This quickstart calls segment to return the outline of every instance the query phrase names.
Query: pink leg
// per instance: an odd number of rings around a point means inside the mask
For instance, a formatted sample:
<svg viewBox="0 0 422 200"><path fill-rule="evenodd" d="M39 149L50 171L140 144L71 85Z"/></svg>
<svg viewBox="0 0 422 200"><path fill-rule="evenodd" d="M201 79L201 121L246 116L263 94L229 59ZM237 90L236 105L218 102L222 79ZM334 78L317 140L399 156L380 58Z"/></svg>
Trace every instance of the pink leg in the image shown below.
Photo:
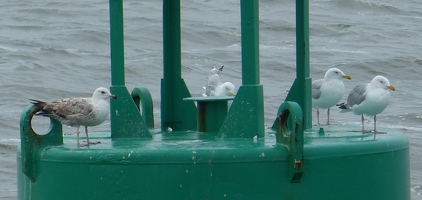
<svg viewBox="0 0 422 200"><path fill-rule="evenodd" d="M89 127L85 126L85 130L87 141L87 145L92 144L97 144L102 143L98 141L96 142L91 142L89 141L88 132L88 128Z"/></svg>
<svg viewBox="0 0 422 200"><path fill-rule="evenodd" d="M387 132L381 132L377 131L376 124L377 120L377 116L375 114L374 117L374 140L376 136L376 134L384 134Z"/></svg>
<svg viewBox="0 0 422 200"><path fill-rule="evenodd" d="M76 131L77 137L77 146L80 147L84 145L81 145L79 141L79 137L80 131L79 130L80 126L77 127L77 133Z"/></svg>
<svg viewBox="0 0 422 200"><path fill-rule="evenodd" d="M362 134L369 133L370 131L365 130L364 127L364 117L362 113L361 117L362 129Z"/></svg>
<svg viewBox="0 0 422 200"><path fill-rule="evenodd" d="M317 125L320 125L320 121L319 117L320 111L319 113L319 108L317 108Z"/></svg>
<svg viewBox="0 0 422 200"><path fill-rule="evenodd" d="M327 115L328 119L327 117L327 123L325 124L330 125L330 121L329 123L330 119L330 108L328 108L327 111Z"/></svg>

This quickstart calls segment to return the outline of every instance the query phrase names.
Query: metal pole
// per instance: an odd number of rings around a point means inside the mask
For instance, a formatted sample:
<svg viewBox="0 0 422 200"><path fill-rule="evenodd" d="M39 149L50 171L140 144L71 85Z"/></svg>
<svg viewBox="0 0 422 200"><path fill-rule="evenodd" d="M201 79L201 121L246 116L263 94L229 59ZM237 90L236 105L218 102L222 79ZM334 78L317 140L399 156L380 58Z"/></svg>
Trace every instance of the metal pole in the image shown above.
<svg viewBox="0 0 422 200"><path fill-rule="evenodd" d="M111 40L110 38L111 54L111 78L112 86L125 86L124 63L124 52L123 19L123 5L122 0L110 0L110 34Z"/></svg>
<svg viewBox="0 0 422 200"><path fill-rule="evenodd" d="M180 0L164 0L163 5L163 75L161 91L161 129L166 131L169 127L173 130L195 130L197 121L196 114L196 107L193 101L183 101L183 98L192 97L184 81L181 77L181 37L180 6Z"/></svg>
<svg viewBox="0 0 422 200"><path fill-rule="evenodd" d="M241 28L242 32L241 36L242 44L242 85L254 85L260 83L259 62L259 8L259 1L255 0L246 0L248 1L241 0Z"/></svg>
<svg viewBox="0 0 422 200"><path fill-rule="evenodd" d="M296 99L303 111L304 126L307 128L312 128L312 118L311 114L312 110L311 93L311 80L309 70L309 0L296 0L296 44L297 50L296 55L297 82L298 86L296 92L300 93L299 94L299 98Z"/></svg>

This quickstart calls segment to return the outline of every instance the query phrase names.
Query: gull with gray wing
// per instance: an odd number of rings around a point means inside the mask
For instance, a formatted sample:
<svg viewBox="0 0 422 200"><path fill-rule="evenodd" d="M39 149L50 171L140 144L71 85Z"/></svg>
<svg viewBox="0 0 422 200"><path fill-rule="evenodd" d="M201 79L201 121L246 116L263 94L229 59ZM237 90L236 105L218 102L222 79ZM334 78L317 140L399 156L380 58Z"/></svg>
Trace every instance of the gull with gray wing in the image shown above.
<svg viewBox="0 0 422 200"><path fill-rule="evenodd" d="M350 93L347 99L347 103L342 103L338 105L341 109L351 110L355 115L361 115L362 133L366 133L371 132L364 129L364 115L374 116L374 134L383 133L378 131L376 126L377 122L377 115L384 111L390 101L391 97L389 90L395 91L395 86L391 85L389 81L386 77L382 76L375 76L370 83L366 84L361 84L355 87Z"/></svg>
<svg viewBox="0 0 422 200"><path fill-rule="evenodd" d="M330 125L330 108L336 105L343 97L345 88L342 80L343 78L351 80L351 76L344 74L340 69L336 68L330 68L325 74L324 79L316 80L312 82L312 106L317 109L317 124L320 125L320 115L319 108L327 109L327 125Z"/></svg>

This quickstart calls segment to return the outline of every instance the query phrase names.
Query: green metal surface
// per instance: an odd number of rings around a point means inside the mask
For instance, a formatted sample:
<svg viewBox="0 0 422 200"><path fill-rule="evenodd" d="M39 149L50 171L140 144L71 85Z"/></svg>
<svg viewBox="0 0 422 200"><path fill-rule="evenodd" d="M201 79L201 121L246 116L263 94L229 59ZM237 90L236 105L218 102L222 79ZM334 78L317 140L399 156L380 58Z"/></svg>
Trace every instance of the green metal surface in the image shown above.
<svg viewBox="0 0 422 200"><path fill-rule="evenodd" d="M122 0L109 0L110 8L110 34L111 56L111 81L112 85L110 89L111 93L117 96L116 100L110 100L111 135L113 138L130 137L142 137L149 138L151 137L148 128L143 119L125 85L124 56L124 46L123 23L123 5Z"/></svg>
<svg viewBox="0 0 422 200"><path fill-rule="evenodd" d="M19 184L19 194L25 194L27 200L29 196L34 200L65 199L224 199L293 199L297 200L322 199L358 199L362 200L385 199L410 199L409 150L407 136L389 129L387 134L378 136L374 141L373 134L362 135L358 131L360 127L348 126L331 126L324 129L325 134L321 135L318 128L306 131L304 138L304 160L306 167L300 182L292 185L290 171L290 151L287 145L277 142L276 132L267 128L266 137L257 140L238 138L219 139L215 134L205 134L197 132L153 132L153 140L121 138L109 139L110 132L94 132L91 137L97 141L101 141L101 145L94 145L87 148L76 148L76 136L66 136L63 145L41 145L37 147L33 163L37 169L37 182L31 182L20 170L18 174ZM18 159L22 158L24 152L18 151Z"/></svg>
<svg viewBox="0 0 422 200"><path fill-rule="evenodd" d="M163 77L161 84L161 129L165 130L169 127L173 130L177 131L190 130L196 130L197 119L196 116L197 111L194 102L190 101L183 101L183 98L192 97L184 81L181 77L181 33L180 10L180 0L163 0Z"/></svg>

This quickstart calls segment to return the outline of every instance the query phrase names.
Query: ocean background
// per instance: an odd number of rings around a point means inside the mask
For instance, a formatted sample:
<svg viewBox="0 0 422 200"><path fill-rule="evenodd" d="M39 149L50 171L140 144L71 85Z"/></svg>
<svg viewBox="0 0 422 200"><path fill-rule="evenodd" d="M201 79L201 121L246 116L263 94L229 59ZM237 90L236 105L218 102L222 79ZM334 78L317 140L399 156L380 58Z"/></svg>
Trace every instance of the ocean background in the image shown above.
<svg viewBox="0 0 422 200"><path fill-rule="evenodd" d="M98 86L110 87L110 54L108 1L92 0L45 0L41 2L26 0L2 0L0 26L0 199L17 199L16 162L16 149L20 141L19 130L20 114L29 103L28 99L52 100L68 97L89 97ZM412 200L422 199L422 63L422 0L311 0L310 5L310 56L311 76L314 80L322 78L327 69L337 67L354 78L345 82L347 94L356 84L369 82L376 75L385 75L398 90L391 92L392 101L385 111L378 116L378 127L398 130L406 134L410 140L411 186ZM239 0L182 0L182 75L192 95L201 96L207 72L213 67L225 66L220 78L224 81L231 81L237 86L241 85L240 18ZM264 87L265 105L265 123L270 126L295 77L295 0L260 0L260 69L261 83ZM162 1L153 0L143 1L128 0L124 2L126 85L129 91L136 87L146 87L151 91L154 102L154 111L156 127L160 125L160 80L162 76ZM332 123L360 126L360 117L349 113L341 113L334 107L332 113ZM45 132L49 125L49 119L37 117L32 122L37 132ZM103 124L90 130L108 130L110 125L108 120ZM64 127L64 133L70 134L75 132L75 128ZM373 126L373 118L367 118L367 127ZM321 115L322 122L326 120L325 109ZM313 109L314 124L316 119Z"/></svg>

